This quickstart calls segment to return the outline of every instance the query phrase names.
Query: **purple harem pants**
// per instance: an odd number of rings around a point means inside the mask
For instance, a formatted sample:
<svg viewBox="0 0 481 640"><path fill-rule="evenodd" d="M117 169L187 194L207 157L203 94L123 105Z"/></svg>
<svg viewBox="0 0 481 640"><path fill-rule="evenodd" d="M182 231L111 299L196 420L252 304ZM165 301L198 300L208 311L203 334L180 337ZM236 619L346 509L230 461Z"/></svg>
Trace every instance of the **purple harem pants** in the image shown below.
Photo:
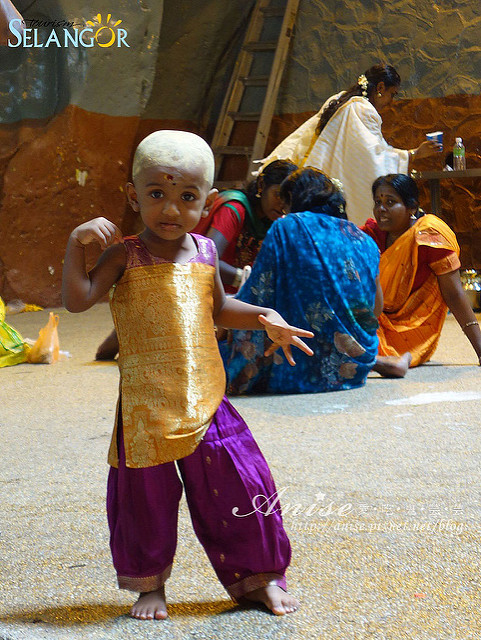
<svg viewBox="0 0 481 640"><path fill-rule="evenodd" d="M183 484L194 529L212 564L220 581L234 600L255 589L272 583L286 589L285 572L290 561L290 544L283 527L278 501L271 510L268 505L275 501L276 488L267 464L246 424L225 396L207 432L194 453L180 460L146 468L126 468L123 437L119 436L119 467L110 469L107 493L107 511L110 530L110 545L120 588L141 592L159 589L170 575L176 547L178 510ZM264 499L273 496L269 503Z"/></svg>

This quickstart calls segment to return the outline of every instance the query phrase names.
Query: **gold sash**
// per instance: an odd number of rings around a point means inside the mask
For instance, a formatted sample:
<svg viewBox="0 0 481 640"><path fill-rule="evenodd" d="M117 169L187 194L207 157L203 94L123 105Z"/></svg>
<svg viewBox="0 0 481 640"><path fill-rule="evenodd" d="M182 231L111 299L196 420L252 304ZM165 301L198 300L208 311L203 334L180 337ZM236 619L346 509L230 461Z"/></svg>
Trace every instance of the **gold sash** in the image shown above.
<svg viewBox="0 0 481 640"><path fill-rule="evenodd" d="M127 467L139 468L152 466L182 458L193 453L208 428L225 392L225 374L214 331L213 312L214 266L196 262L182 264L166 262L159 264L128 269L110 293L110 305L119 340L120 395L123 431ZM118 409L116 424L110 447L108 460L110 465L118 467L117 434Z"/></svg>

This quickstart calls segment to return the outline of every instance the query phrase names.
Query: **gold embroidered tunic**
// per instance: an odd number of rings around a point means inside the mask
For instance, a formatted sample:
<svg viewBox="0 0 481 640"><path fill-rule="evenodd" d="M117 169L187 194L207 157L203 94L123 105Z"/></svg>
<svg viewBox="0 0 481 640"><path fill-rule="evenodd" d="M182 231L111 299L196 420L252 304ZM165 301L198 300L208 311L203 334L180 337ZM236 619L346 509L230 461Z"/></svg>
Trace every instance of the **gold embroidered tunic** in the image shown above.
<svg viewBox="0 0 481 640"><path fill-rule="evenodd" d="M225 374L215 335L213 316L213 301L215 266L215 252L209 239L194 236L200 253L186 264L167 262L151 255L139 237L135 236L124 240L127 254L127 266L123 276L110 292L110 304L119 343L120 394L115 427L110 447L108 461L113 467L118 467L117 432L120 409L127 467L139 468L152 466L182 458L193 453L208 428L225 392Z"/></svg>

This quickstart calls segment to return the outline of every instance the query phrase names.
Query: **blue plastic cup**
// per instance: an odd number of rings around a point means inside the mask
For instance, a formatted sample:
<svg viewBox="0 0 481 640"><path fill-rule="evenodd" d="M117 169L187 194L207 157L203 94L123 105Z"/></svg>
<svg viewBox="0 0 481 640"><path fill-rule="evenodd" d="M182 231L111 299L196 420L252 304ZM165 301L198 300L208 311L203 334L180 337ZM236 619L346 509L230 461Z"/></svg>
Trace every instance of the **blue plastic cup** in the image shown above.
<svg viewBox="0 0 481 640"><path fill-rule="evenodd" d="M427 133L425 138L429 141L432 141L437 142L441 144L441 152L443 149L443 132L441 131L437 131L435 132Z"/></svg>

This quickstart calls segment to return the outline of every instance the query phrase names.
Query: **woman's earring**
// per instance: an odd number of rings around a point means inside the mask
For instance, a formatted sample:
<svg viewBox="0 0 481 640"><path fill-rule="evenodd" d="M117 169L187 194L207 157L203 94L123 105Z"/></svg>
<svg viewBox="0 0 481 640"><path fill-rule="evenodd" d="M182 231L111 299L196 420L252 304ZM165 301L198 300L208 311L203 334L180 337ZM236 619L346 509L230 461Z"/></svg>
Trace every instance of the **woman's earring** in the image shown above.
<svg viewBox="0 0 481 640"><path fill-rule="evenodd" d="M377 96L378 94L378 97L382 97L382 96L381 92L378 92Z"/></svg>
<svg viewBox="0 0 481 640"><path fill-rule="evenodd" d="M261 198L261 192L258 191L255 195L256 198Z"/></svg>

